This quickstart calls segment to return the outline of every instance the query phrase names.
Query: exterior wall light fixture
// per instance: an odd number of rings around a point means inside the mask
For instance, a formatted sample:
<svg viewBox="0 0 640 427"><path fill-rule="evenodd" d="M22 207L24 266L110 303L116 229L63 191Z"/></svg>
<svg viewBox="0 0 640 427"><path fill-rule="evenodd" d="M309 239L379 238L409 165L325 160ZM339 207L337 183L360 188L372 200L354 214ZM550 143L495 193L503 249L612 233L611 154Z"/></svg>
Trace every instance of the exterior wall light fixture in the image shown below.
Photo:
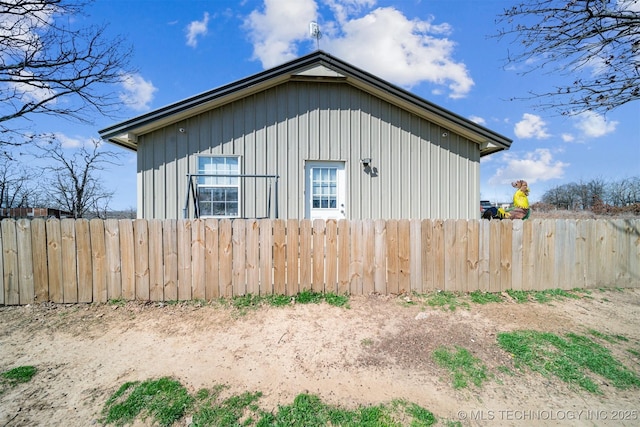
<svg viewBox="0 0 640 427"><path fill-rule="evenodd" d="M372 161L372 159L370 158L363 158L362 157L361 162L365 168L369 167Z"/></svg>

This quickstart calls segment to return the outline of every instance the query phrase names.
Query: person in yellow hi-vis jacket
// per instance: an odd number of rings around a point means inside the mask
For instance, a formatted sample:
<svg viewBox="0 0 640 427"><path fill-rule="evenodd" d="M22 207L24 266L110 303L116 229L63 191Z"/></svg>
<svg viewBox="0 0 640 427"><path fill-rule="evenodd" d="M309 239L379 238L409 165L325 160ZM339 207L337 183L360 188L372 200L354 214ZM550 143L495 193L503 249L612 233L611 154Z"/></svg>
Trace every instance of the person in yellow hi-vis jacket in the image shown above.
<svg viewBox="0 0 640 427"><path fill-rule="evenodd" d="M513 198L513 207L506 210L500 208L499 213L503 218L516 219L526 219L530 216L531 211L528 199L529 189L527 182L523 180L519 180L512 183L512 186L517 189Z"/></svg>

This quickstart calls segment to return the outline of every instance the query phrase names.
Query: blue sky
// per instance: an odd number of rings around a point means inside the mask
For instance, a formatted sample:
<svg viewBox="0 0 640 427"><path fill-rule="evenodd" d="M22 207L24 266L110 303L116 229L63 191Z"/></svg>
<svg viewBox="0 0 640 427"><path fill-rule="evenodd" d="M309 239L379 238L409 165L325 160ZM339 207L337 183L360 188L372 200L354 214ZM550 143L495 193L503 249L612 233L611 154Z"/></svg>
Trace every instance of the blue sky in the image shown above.
<svg viewBox="0 0 640 427"><path fill-rule="evenodd" d="M97 130L148 111L251 75L316 50L316 41L309 36L309 22L317 21L323 36L319 41L320 49L406 89L432 102L513 139L511 150L485 157L481 163L481 198L502 202L510 200L513 192L510 182L520 178L529 181L532 202L538 200L547 189L566 183L600 179L611 181L640 175L640 102L630 103L604 116L593 113L564 118L553 111L535 110L533 101L508 101L514 97L522 97L532 90L551 89L561 77L535 72L522 77L517 66L504 68L507 52L518 47L491 37L497 30L495 19L504 8L514 5L517 1L489 0L252 0L237 1L215 0L98 0L85 10L88 16L75 18L79 24L108 24L109 32L123 36L134 48L132 63L137 72L124 78L121 86L112 88L120 93L124 103L120 118L96 117L93 127L48 119L40 121L41 130L55 133L70 148L97 137ZM110 207L123 210L135 206L136 153L112 147L123 154L123 165L110 169L103 174L105 186L117 192ZM640 1L628 5L640 11Z"/></svg>

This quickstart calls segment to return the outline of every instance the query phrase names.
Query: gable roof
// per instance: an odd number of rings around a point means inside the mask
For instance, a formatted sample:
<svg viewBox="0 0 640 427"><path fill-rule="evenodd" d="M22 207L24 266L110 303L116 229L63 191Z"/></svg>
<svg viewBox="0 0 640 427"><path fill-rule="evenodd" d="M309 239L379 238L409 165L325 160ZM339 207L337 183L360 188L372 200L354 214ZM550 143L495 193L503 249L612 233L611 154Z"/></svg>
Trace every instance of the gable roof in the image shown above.
<svg viewBox="0 0 640 427"><path fill-rule="evenodd" d="M137 150L137 136L144 134L230 102L291 80L327 79L344 82L396 105L479 144L482 156L510 148L512 140L428 101L341 60L320 50L248 77L160 108L105 128L99 131L101 138L126 148Z"/></svg>

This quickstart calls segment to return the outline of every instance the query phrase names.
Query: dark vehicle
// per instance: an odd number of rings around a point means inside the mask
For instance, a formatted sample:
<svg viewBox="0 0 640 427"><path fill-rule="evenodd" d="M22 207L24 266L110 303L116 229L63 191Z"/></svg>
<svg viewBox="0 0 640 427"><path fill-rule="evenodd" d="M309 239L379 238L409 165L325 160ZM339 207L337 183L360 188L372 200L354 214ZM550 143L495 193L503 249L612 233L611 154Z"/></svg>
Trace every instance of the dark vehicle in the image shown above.
<svg viewBox="0 0 640 427"><path fill-rule="evenodd" d="M480 213L483 214L485 210L492 208L493 206L491 202L487 200L481 200L480 203Z"/></svg>

